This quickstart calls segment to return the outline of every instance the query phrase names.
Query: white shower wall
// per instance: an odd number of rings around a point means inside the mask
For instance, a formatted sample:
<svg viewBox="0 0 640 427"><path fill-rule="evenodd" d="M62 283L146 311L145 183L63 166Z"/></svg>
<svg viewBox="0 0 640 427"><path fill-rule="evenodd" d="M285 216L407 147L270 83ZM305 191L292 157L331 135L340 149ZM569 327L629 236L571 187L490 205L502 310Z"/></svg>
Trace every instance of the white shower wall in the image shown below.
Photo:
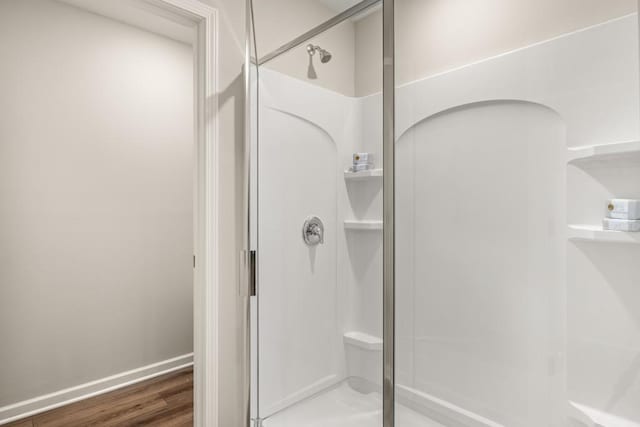
<svg viewBox="0 0 640 427"><path fill-rule="evenodd" d="M400 87L397 94L398 146L398 262L397 271L409 277L399 277L398 377L411 396L423 392L508 426L558 425L561 408L546 408L545 401L562 393L564 357L568 357L567 372L568 398L598 409L622 415L638 422L637 377L629 373L637 347L637 307L622 309L608 288L632 289L611 275L603 281L598 273L583 277L594 265L621 265L614 247L593 244L591 262L586 264L582 244L566 243L565 208L571 220L587 209L600 211L600 221L606 197L572 178L572 166L564 172L568 147L633 140L638 138L638 88L637 19L634 15ZM593 301L585 305L586 284L596 283L608 311L616 307L618 315L586 321L600 309ZM616 186L608 196L628 197L620 178L637 176L638 163L624 176L618 167L613 173ZM631 265L623 270L624 281L640 279ZM414 174L403 174L410 165L403 161L403 154L416 165ZM616 250L631 258L638 248L630 246ZM622 379L630 382L622 393L615 383ZM564 278L565 258L569 266L569 281ZM577 203L575 195L586 191L581 203ZM594 321L605 334L594 334ZM639 181L631 179L625 184L627 189ZM616 405L607 405L612 396L617 396ZM565 340L565 315L570 326ZM418 398L427 405L431 397ZM413 210L414 218L402 218ZM484 244L471 251L478 241Z"/></svg>
<svg viewBox="0 0 640 427"><path fill-rule="evenodd" d="M567 147L638 139L639 106L637 17L633 15L399 87L397 94L397 231L397 372L399 400L454 425L493 425L522 426L563 425L568 400L640 423L640 385L636 369L640 345L640 287L640 272L632 261L640 254L638 245L616 246L567 242L567 222L593 223L604 196L633 192L621 179L639 176L635 163L606 179L566 164ZM382 329L382 232L344 230L344 219L381 219L381 181L345 182L343 174L354 151L374 152L381 167L381 94L353 99L264 68L260 71L260 159L259 176L260 414L262 418L353 374L353 348L345 352L343 333L357 331L380 337ZM311 250L302 243L301 226L307 215L319 215L325 223L325 244ZM365 373L374 384L381 378L381 364Z"/></svg>
<svg viewBox="0 0 640 427"><path fill-rule="evenodd" d="M258 171L259 237L258 241L260 290L259 315L259 369L260 417L265 417L344 378L345 374L342 346L343 308L346 298L338 279L343 263L339 263L338 253L343 253L344 239L339 214L338 195L343 193L338 184L343 181L338 165L344 157L344 150L356 145L352 139L356 129L357 105L354 99L289 78L279 73L265 69L260 74L260 112L259 167ZM324 222L324 243L314 247L307 247L302 238L302 225L308 216L318 216Z"/></svg>

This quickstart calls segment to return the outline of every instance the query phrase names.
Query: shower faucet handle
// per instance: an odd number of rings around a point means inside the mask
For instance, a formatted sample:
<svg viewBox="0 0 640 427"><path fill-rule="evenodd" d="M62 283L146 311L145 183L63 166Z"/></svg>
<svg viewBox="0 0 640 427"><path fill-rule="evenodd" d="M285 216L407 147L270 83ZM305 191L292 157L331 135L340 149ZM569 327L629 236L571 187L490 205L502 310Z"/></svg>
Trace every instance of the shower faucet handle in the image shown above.
<svg viewBox="0 0 640 427"><path fill-rule="evenodd" d="M324 226L322 222L318 217L314 216L310 216L305 220L302 231L303 237L304 242L309 246L313 246L324 243Z"/></svg>
<svg viewBox="0 0 640 427"><path fill-rule="evenodd" d="M323 234L321 228L316 224L312 224L307 231L307 234L312 237L316 237L319 238L319 243L323 243Z"/></svg>

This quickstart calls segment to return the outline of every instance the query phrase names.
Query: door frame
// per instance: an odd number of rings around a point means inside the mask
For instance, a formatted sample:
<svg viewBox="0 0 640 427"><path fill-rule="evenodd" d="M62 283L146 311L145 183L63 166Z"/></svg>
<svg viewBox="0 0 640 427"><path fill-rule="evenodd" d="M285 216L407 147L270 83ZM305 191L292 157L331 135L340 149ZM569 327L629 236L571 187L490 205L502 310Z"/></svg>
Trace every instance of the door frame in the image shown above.
<svg viewBox="0 0 640 427"><path fill-rule="evenodd" d="M218 10L197 0L142 0L158 7L169 14L185 19L193 23L196 33L193 45L194 59L194 124L195 154L194 187L194 287L193 299L194 319L194 427L218 427L219 388L220 312L220 272L219 268L220 250L220 166L218 121L219 29Z"/></svg>
<svg viewBox="0 0 640 427"><path fill-rule="evenodd" d="M193 297L194 321L194 427L218 427L219 385L218 381L219 363L220 291L219 260L220 254L219 227L220 162L218 124L218 36L219 26L217 9L206 5L197 0L147 0L167 11L188 19L195 24L196 36L194 43L194 104L195 156L194 191L194 293Z"/></svg>

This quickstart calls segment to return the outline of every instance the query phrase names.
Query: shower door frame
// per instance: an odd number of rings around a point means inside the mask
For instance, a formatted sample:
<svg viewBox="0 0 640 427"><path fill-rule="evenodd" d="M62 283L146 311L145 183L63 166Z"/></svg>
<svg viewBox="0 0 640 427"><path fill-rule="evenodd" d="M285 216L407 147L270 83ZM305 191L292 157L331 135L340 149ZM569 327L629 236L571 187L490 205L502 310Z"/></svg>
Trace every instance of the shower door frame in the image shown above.
<svg viewBox="0 0 640 427"><path fill-rule="evenodd" d="M395 427L395 269L395 33L394 18L395 4L394 0L383 0L383 149L383 300L383 427Z"/></svg>
<svg viewBox="0 0 640 427"><path fill-rule="evenodd" d="M244 198L243 220L246 226L241 257L241 294L246 297L242 316L246 324L244 329L245 343L243 382L243 401L242 416L246 421L246 426L251 427L251 374L252 370L251 321L250 297L257 295L257 253L252 248L251 232L252 192L251 185L253 164L252 166L251 79L250 67L255 66L258 71L260 66L372 6L382 3L383 19L383 169L383 369L383 427L395 427L395 421L395 67L394 0L364 0L260 58L252 51L256 44L254 28L253 0L246 0L245 54L244 79L245 100L244 159Z"/></svg>

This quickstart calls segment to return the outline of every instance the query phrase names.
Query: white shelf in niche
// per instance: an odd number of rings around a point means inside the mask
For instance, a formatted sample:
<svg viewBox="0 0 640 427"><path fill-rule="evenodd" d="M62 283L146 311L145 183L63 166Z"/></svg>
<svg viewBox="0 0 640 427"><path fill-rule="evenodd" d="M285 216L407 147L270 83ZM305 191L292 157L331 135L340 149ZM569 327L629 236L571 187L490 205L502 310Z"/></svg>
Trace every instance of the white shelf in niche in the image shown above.
<svg viewBox="0 0 640 427"><path fill-rule="evenodd" d="M368 180L383 177L383 169L372 169L368 170L356 172L352 172L348 170L344 171L344 176L345 180L351 181L355 181Z"/></svg>
<svg viewBox="0 0 640 427"><path fill-rule="evenodd" d="M619 243L623 243L640 244L640 232L628 232L605 230L601 226L572 224L568 226L568 236L569 240L578 240L598 242Z"/></svg>
<svg viewBox="0 0 640 427"><path fill-rule="evenodd" d="M379 220L344 220L344 228L352 230L383 230L383 222Z"/></svg>
<svg viewBox="0 0 640 427"><path fill-rule="evenodd" d="M383 346L383 341L381 338L374 336L361 332L356 331L352 331L344 334L343 338L345 344L350 344L366 350L375 351L381 351Z"/></svg>
<svg viewBox="0 0 640 427"><path fill-rule="evenodd" d="M603 160L620 158L624 158L631 154L636 154L640 155L640 141L629 141L625 142L577 147L568 148L567 161L568 163L578 160Z"/></svg>

